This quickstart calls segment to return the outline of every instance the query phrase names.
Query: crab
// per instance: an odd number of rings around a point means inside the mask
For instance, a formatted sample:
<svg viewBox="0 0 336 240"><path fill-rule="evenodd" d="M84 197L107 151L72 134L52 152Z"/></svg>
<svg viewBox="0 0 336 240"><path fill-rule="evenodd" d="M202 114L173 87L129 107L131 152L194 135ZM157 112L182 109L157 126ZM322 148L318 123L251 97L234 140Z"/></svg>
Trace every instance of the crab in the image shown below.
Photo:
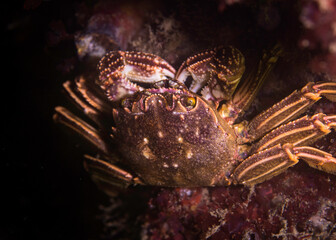
<svg viewBox="0 0 336 240"><path fill-rule="evenodd" d="M95 156L85 155L84 167L102 188L125 187L138 184L171 187L225 186L232 184L254 185L267 180L283 172L303 159L311 167L336 175L336 159L331 154L310 146L318 139L326 135L336 128L336 115L316 114L312 116L302 115L316 102L322 97L336 102L336 82L310 82L300 90L295 91L287 97L256 116L250 122L238 120L249 107L262 84L277 61L282 51L280 47L275 47L263 56L254 71L245 72L245 60L243 54L235 48L231 47L217 47L197 54L186 59L177 72L170 64L160 57L149 53L130 51L112 51L102 58L98 64L99 78L95 80L79 77L74 82L68 81L64 83L65 90L93 124L79 118L63 107L56 107L54 119L70 127L92 143L99 153Z"/></svg>

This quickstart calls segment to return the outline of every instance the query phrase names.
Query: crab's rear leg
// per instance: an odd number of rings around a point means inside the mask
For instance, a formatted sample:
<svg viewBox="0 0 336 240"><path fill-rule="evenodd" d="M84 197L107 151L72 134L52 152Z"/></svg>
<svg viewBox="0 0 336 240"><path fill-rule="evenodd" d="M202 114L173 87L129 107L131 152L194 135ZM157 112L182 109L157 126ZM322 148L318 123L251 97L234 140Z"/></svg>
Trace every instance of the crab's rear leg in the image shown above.
<svg viewBox="0 0 336 240"><path fill-rule="evenodd" d="M310 166L324 171L329 173L336 174L336 159L330 154L312 147L295 147L291 144L285 144L283 145L279 144L277 145L257 153L244 160L235 170L232 176L236 184L240 184L251 185L259 183L271 178L283 172L288 168L294 165L301 159L307 162Z"/></svg>
<svg viewBox="0 0 336 240"><path fill-rule="evenodd" d="M111 152L108 145L106 140L109 136L104 136L95 128L89 124L73 114L65 108L60 106L59 106L55 108L55 112L56 112L53 117L54 121L62 124L70 128L81 135L100 151L107 156L110 155Z"/></svg>
<svg viewBox="0 0 336 240"><path fill-rule="evenodd" d="M110 195L115 195L115 189L126 188L130 185L143 184L139 178L132 176L132 174L106 161L87 155L85 155L84 167L90 174L94 182L106 193Z"/></svg>
<svg viewBox="0 0 336 240"><path fill-rule="evenodd" d="M336 101L336 82L314 83L310 82L304 87L299 91L295 91L290 95L281 101L257 116L251 121L247 127L247 131L251 142L252 141L261 137L274 128L291 120L298 116L304 112L312 105L317 101L321 99L321 96L325 96L327 98L332 101Z"/></svg>
<svg viewBox="0 0 336 240"><path fill-rule="evenodd" d="M112 162L118 162L118 156L114 154L109 147L109 142L108 136L106 136L101 133L96 129L70 112L66 109L62 107L56 107L55 109L54 120L63 124L69 127L81 135L100 151L106 160L101 160L85 154L85 160L84 165L86 170L91 174L93 179L102 190L111 195L115 194L115 188L123 188L127 187L132 184L140 184L142 183L138 178L134 177L128 172L112 164Z"/></svg>

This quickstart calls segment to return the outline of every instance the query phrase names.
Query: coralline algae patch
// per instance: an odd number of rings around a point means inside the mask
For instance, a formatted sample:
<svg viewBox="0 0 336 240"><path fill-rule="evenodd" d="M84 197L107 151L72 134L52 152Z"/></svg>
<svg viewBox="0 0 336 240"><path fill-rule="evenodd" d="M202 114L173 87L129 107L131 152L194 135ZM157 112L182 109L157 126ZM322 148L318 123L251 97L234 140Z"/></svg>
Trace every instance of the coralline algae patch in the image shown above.
<svg viewBox="0 0 336 240"><path fill-rule="evenodd" d="M172 189L161 189L156 196L151 198L143 227L142 238L154 240L159 239L314 239L333 239L336 235L336 176L324 174L308 167L302 163L271 180L252 187L223 187L187 189L182 188Z"/></svg>

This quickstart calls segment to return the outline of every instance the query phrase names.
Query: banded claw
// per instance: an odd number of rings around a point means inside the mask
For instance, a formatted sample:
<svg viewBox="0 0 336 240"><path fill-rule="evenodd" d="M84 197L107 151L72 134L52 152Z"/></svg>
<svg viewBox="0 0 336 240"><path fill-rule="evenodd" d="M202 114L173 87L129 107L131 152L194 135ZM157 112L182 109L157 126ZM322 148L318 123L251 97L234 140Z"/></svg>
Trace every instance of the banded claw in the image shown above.
<svg viewBox="0 0 336 240"><path fill-rule="evenodd" d="M232 95L238 84L245 70L245 59L241 52L235 48L231 47L219 47L195 55L187 59L181 66L176 75L177 80L183 83L187 82L187 78L190 74L193 79L189 88L189 90L196 93L200 92L203 97L208 100L213 100L217 101L229 99Z"/></svg>
<svg viewBox="0 0 336 240"><path fill-rule="evenodd" d="M148 53L121 51L112 51L102 58L98 66L100 74L98 83L105 92L111 101L117 101L129 95L131 95L138 91L145 89L137 83L139 83L144 85L153 83L175 77L175 69L163 59L155 55Z"/></svg>

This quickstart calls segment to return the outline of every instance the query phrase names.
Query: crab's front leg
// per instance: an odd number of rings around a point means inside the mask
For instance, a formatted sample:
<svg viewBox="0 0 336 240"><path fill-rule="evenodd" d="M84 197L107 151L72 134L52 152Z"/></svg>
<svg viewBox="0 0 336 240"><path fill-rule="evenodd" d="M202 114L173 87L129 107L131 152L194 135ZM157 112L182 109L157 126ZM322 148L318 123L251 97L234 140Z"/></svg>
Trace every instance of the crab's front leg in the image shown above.
<svg viewBox="0 0 336 240"><path fill-rule="evenodd" d="M191 76L193 80L192 81L189 90L196 93L200 93L205 99L217 102L224 99L226 100L230 98L237 86L245 70L245 59L241 52L235 48L231 47L219 47L195 55L187 59L181 66L176 75L177 80L183 83L187 82L187 77Z"/></svg>
<svg viewBox="0 0 336 240"><path fill-rule="evenodd" d="M175 77L175 69L164 60L157 56L152 54L139 52L117 51L112 51L102 58L98 66L100 74L98 83L111 101L116 101L133 94L138 91L144 90L142 89L144 88L136 83L140 83L144 85L151 85L159 81Z"/></svg>
<svg viewBox="0 0 336 240"><path fill-rule="evenodd" d="M261 59L256 66L248 68L232 97L229 101L222 103L218 110L218 111L222 118L226 120L228 123L233 124L238 117L250 106L259 90L263 84L266 79L268 78L269 74L277 62L282 53L282 47L279 45L275 45L270 51L266 51L263 55Z"/></svg>

